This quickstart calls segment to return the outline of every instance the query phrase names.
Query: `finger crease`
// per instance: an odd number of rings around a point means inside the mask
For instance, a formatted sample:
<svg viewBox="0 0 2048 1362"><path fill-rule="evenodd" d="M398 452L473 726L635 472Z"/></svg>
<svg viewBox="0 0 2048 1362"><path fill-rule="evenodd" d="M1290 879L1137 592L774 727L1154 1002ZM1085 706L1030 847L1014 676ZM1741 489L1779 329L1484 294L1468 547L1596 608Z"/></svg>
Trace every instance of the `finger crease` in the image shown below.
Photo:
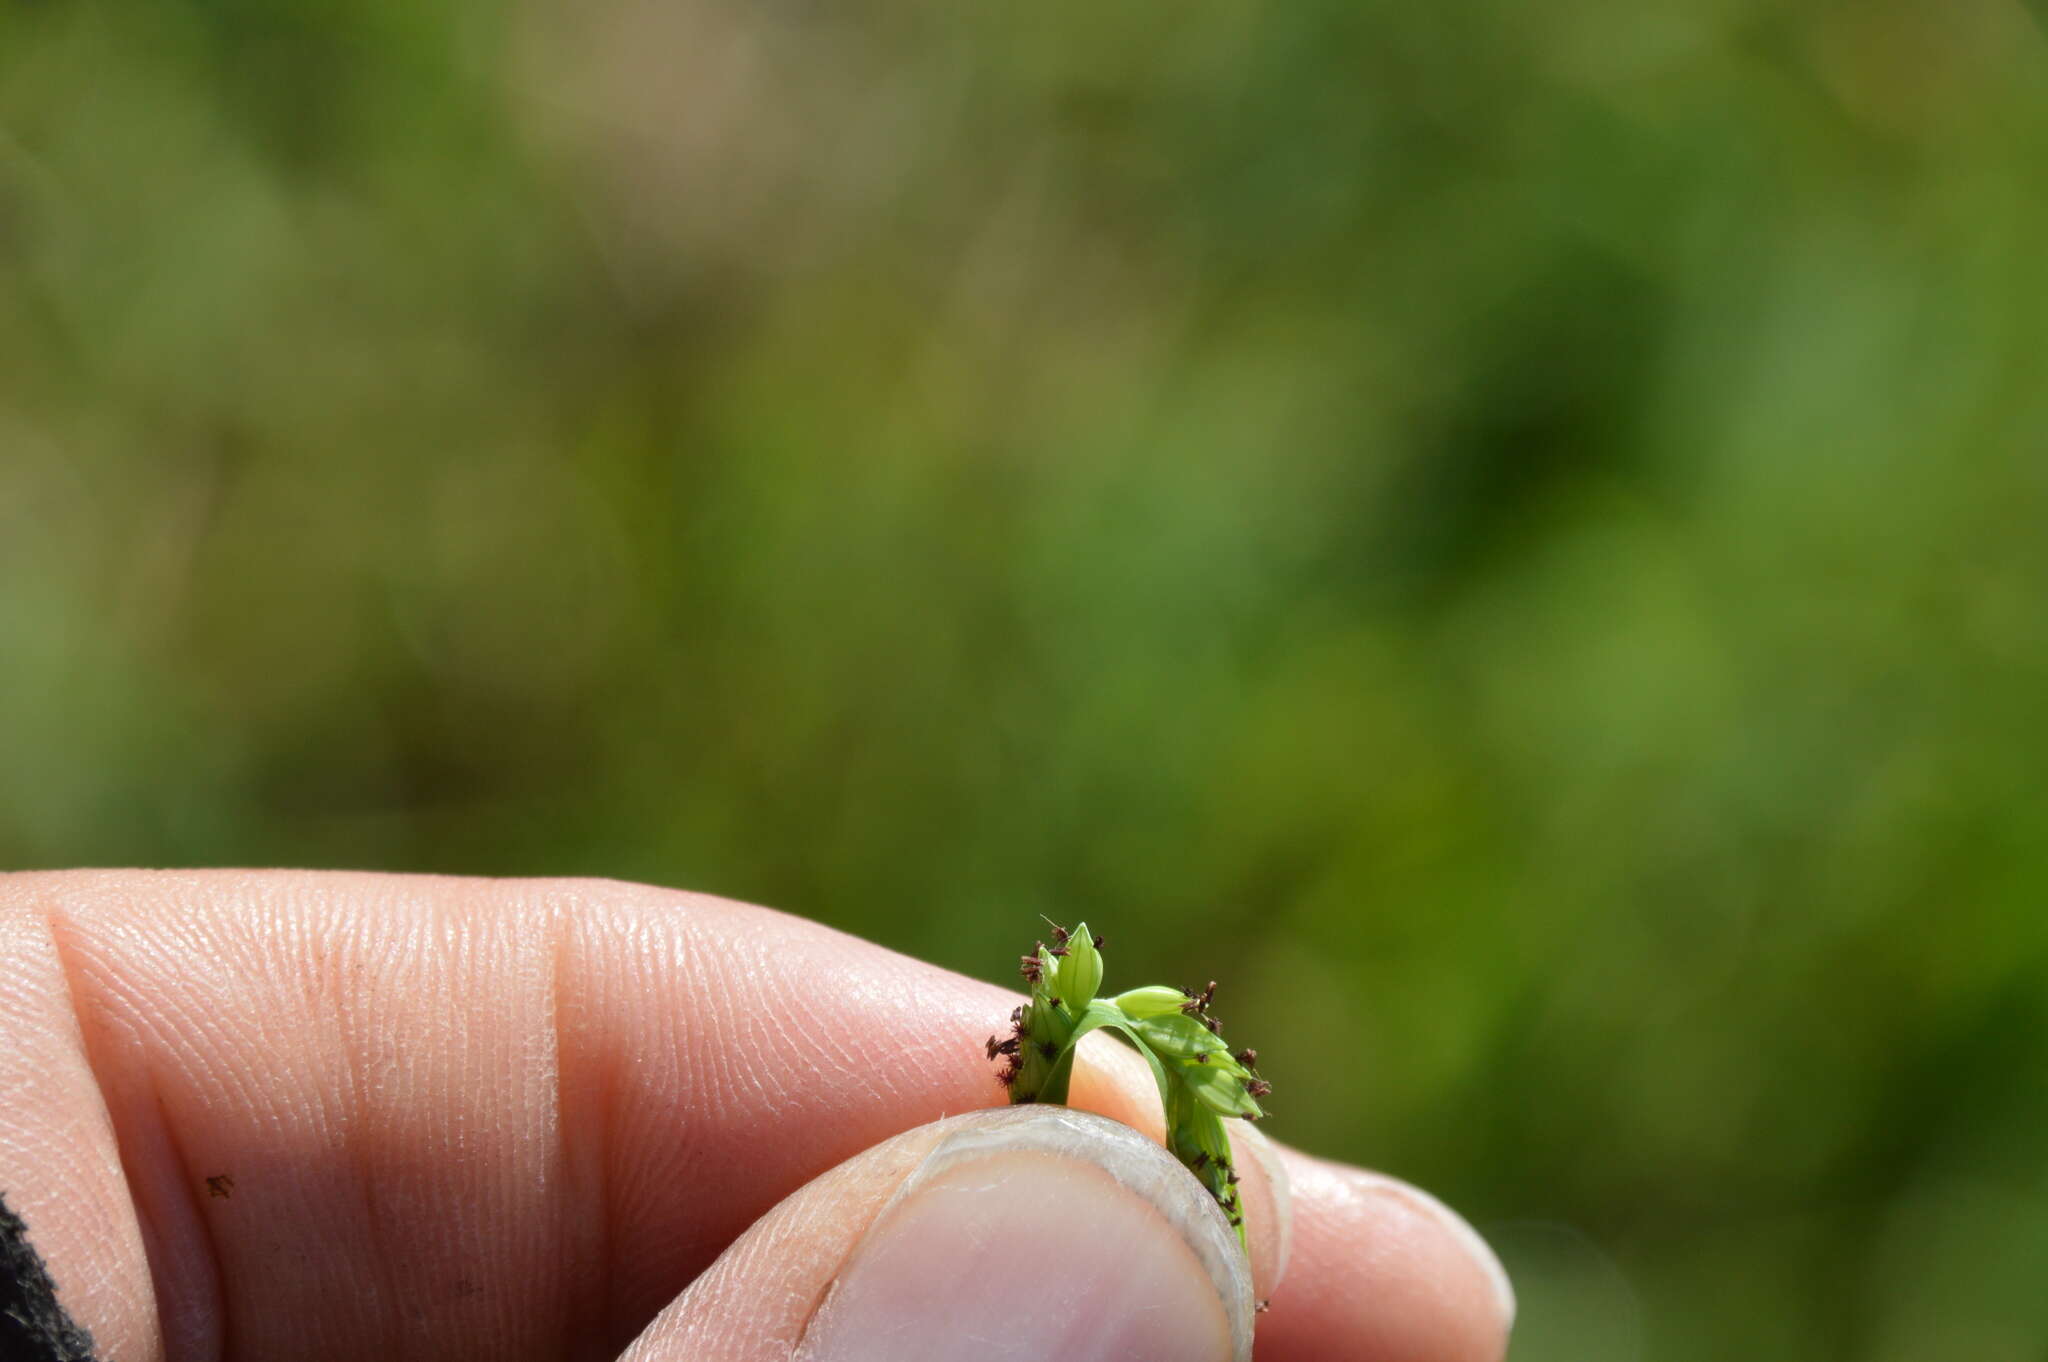
<svg viewBox="0 0 2048 1362"><path fill-rule="evenodd" d="M139 1151L154 1144L166 1151L175 1170L177 1188L171 1203L181 1208L204 1248L204 1275L212 1298L210 1312L194 1301L190 1318L212 1320L209 1355L216 1360L227 1356L232 1330L221 1275L222 1257L211 1222L197 1198L198 1179L169 1116L153 1071L146 1072L150 1129L137 1130L120 1118L108 1098L109 1076L98 1038L107 1019L98 1007L88 1007L72 936L76 930L54 905L43 917L68 1006L79 1031L82 1053L103 1113L113 1131L124 1184L149 1259L159 1335L167 1352L181 1341L170 1324L177 1303L168 1298L169 1275L160 1259L177 1237L170 1227L153 1199L139 1194Z"/></svg>

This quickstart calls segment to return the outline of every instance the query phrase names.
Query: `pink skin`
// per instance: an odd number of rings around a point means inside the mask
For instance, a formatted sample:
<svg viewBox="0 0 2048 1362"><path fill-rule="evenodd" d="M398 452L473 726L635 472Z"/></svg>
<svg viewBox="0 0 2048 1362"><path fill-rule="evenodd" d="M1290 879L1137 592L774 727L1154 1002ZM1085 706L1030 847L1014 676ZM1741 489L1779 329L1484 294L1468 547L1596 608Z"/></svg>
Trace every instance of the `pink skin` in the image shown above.
<svg viewBox="0 0 2048 1362"><path fill-rule="evenodd" d="M631 885L235 871L198 873L95 872L0 875L0 1193L26 1220L70 1307L111 1358L612 1357L750 1226L815 1176L914 1126L1002 1102L980 1048L1016 1002L1014 996L774 911ZM1513 1309L1503 1276L1463 1223L1411 1187L1273 1147L1293 1186L1292 1255L1274 1230L1254 1246L1255 1272L1274 1298L1258 1329L1260 1362L1339 1357L1366 1362L1498 1362ZM1116 1060L1077 1074L1075 1103L1156 1130L1141 1073Z"/></svg>

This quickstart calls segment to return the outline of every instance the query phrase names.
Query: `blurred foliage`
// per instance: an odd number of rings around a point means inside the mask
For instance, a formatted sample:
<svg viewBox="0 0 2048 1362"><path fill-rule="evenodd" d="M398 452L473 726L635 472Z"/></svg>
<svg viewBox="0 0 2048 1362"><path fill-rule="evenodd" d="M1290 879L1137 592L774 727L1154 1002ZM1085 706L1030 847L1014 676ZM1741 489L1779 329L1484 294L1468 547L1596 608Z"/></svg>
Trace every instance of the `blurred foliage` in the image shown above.
<svg viewBox="0 0 2048 1362"><path fill-rule="evenodd" d="M779 0L36 3L0 7L0 853L5 864L250 862L636 877L782 905L976 974L999 975L1040 911L1106 931L1120 978L1227 976L1222 1011L1267 1057L1282 1135L1434 1186L1499 1243L1522 1287L1521 1359L2039 1359L2048 1343L2048 707L2048 195L2043 33L2013 0L1288 3L812 6Z"/></svg>

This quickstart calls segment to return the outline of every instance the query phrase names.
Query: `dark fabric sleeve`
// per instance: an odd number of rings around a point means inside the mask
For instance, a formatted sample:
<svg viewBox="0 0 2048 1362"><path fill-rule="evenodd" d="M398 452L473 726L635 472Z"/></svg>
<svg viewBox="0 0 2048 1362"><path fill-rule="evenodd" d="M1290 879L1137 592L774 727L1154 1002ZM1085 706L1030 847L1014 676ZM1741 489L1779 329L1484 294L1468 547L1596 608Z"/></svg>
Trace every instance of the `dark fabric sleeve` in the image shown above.
<svg viewBox="0 0 2048 1362"><path fill-rule="evenodd" d="M0 1194L0 1362L96 1362L90 1333L73 1322L56 1299L55 1286L42 1259L28 1241L25 1223L5 1203L4 1194Z"/></svg>

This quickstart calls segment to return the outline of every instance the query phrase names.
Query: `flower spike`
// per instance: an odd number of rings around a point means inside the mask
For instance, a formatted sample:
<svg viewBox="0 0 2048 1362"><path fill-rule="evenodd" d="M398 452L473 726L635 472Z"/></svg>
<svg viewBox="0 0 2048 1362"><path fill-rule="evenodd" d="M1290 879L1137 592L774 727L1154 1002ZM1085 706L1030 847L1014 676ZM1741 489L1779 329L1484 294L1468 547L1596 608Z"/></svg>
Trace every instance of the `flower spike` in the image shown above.
<svg viewBox="0 0 2048 1362"><path fill-rule="evenodd" d="M1226 1118L1257 1120L1265 1114L1259 1103L1272 1089L1256 1072L1256 1050L1233 1051L1220 1039L1221 1024L1210 1012L1217 986L1213 980L1200 992L1154 985L1100 999L1103 940L1082 923L1071 931L1048 921L1054 942L1020 958L1020 972L1030 990L1030 1000L1012 1012L1009 1038L989 1037L987 1058L1004 1060L997 1076L1014 1103L1067 1101L1076 1043L1091 1030L1108 1029L1145 1055L1158 1085L1165 1113L1168 1149L1210 1190L1244 1243L1244 1218Z"/></svg>

